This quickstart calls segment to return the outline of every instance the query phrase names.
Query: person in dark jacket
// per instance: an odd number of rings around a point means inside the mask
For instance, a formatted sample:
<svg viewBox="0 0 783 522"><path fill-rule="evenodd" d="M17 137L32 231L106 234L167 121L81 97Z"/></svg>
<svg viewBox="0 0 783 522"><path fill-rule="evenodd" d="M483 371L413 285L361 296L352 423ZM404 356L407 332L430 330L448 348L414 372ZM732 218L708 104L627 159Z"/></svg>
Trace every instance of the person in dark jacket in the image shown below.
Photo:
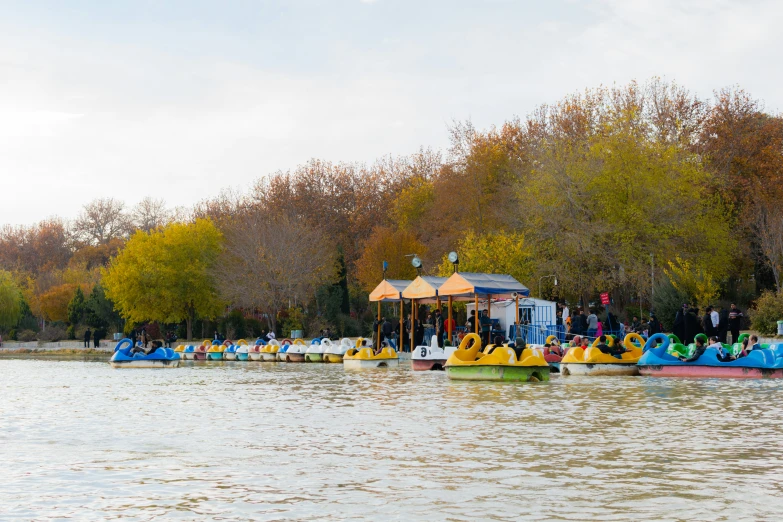
<svg viewBox="0 0 783 522"><path fill-rule="evenodd" d="M740 341L738 341L741 324L741 322L743 315L741 311L736 306L734 303L731 303L728 318L729 331L730 329L732 336L732 343L736 343Z"/></svg>
<svg viewBox="0 0 783 522"><path fill-rule="evenodd" d="M715 335L711 314L712 315L712 307L707 307L704 315L702 318L702 325L704 333L710 338Z"/></svg>
<svg viewBox="0 0 783 522"><path fill-rule="evenodd" d="M729 324L729 310L722 306L719 316L719 325L717 334L721 343L726 344L727 342L727 335Z"/></svg>
<svg viewBox="0 0 783 522"><path fill-rule="evenodd" d="M700 320L698 316L698 308L691 308L685 315L685 320L684 339L682 339L683 343L687 345L694 342L695 336L701 333L703 333Z"/></svg>
<svg viewBox="0 0 783 522"><path fill-rule="evenodd" d="M94 346L94 348L98 348L102 337L102 332L97 327L93 334Z"/></svg>
<svg viewBox="0 0 783 522"><path fill-rule="evenodd" d="M383 340L386 340L391 345L392 336L393 330L393 326L388 319L384 317L382 322L381 329Z"/></svg>
<svg viewBox="0 0 783 522"><path fill-rule="evenodd" d="M660 322L657 318L653 311L651 312L648 330L648 336L651 336L657 333L662 333L662 326Z"/></svg>
<svg viewBox="0 0 783 522"><path fill-rule="evenodd" d="M704 342L702 337L695 340L696 349L691 357L686 358L683 356L677 356L683 362L694 362L698 360L704 353L706 349L706 345Z"/></svg>
<svg viewBox="0 0 783 522"><path fill-rule="evenodd" d="M84 336L84 348L89 348L90 346L90 342L92 334L91 330L89 328L85 331Z"/></svg>

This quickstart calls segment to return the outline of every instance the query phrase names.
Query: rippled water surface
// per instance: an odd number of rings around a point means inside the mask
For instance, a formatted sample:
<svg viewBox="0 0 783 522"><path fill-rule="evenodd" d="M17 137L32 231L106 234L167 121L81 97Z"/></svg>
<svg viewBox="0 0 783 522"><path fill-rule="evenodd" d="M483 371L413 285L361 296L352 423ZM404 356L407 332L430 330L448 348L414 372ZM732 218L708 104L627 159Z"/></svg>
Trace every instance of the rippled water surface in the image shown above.
<svg viewBox="0 0 783 522"><path fill-rule="evenodd" d="M516 384L450 382L443 373L412 372L404 363L399 369L347 372L339 365L252 363L189 363L175 370L113 370L104 362L0 360L0 519L255 520L459 520L476 519L499 520L780 520L783 516L781 382L633 378L554 378L550 383Z"/></svg>

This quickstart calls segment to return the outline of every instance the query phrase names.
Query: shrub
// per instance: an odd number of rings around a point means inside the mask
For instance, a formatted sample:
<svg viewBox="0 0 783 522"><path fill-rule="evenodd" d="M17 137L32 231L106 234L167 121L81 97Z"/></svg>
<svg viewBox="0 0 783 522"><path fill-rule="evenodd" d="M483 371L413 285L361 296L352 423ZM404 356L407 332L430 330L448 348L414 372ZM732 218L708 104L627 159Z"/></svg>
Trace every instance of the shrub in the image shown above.
<svg viewBox="0 0 783 522"><path fill-rule="evenodd" d="M15 329L11 329L8 334L8 339L11 340L17 340L17 330Z"/></svg>
<svg viewBox="0 0 783 522"><path fill-rule="evenodd" d="M656 285L653 300L653 308L659 321L661 321L664 331L671 332L673 328L674 320L678 311L681 309L683 303L689 302L689 298L686 294L674 287L670 281L665 280Z"/></svg>
<svg viewBox="0 0 783 522"><path fill-rule="evenodd" d="M71 340L75 340L76 338L76 333L74 325L69 325L66 331L67 339Z"/></svg>
<svg viewBox="0 0 783 522"><path fill-rule="evenodd" d="M32 341L36 339L36 333L32 330L21 330L17 335L18 341L23 342L28 342Z"/></svg>
<svg viewBox="0 0 783 522"><path fill-rule="evenodd" d="M244 338L247 334L247 324L242 311L238 309L233 309L228 315L226 319L226 336L231 339L239 339Z"/></svg>
<svg viewBox="0 0 783 522"><path fill-rule="evenodd" d="M67 335L66 330L63 326L52 325L37 334L38 341L49 342L54 342L66 339Z"/></svg>
<svg viewBox="0 0 783 522"><path fill-rule="evenodd" d="M777 320L783 320L783 292L765 291L759 298L756 303L755 308L749 311L751 322L751 327L761 334L769 335L777 333Z"/></svg>

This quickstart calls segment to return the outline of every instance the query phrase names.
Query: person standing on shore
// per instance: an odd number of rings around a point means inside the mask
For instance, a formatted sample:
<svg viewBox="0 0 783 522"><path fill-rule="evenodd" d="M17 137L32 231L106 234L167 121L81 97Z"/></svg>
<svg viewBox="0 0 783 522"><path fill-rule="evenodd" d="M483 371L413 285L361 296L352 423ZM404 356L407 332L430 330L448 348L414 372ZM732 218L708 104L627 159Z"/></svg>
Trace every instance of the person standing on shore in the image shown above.
<svg viewBox="0 0 783 522"><path fill-rule="evenodd" d="M85 332L83 338L84 344L83 348L89 348L90 346L90 342L92 334L91 330L88 328Z"/></svg>
<svg viewBox="0 0 783 522"><path fill-rule="evenodd" d="M739 335L743 313L738 309L734 303L731 303L728 318L729 329L730 329L732 336L732 343L737 343Z"/></svg>
<svg viewBox="0 0 783 522"><path fill-rule="evenodd" d="M97 349L99 346L101 338L100 333L100 331L97 327L93 334L94 346ZM88 343L88 348L89 346L89 341Z"/></svg>

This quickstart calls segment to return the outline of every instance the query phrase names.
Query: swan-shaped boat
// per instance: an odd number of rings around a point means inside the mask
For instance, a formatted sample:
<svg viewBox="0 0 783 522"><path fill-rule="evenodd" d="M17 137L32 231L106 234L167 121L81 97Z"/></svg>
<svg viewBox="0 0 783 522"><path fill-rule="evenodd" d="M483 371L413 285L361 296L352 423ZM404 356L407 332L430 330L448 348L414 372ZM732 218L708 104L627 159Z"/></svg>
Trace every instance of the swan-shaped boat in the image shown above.
<svg viewBox="0 0 783 522"><path fill-rule="evenodd" d="M270 339L261 349L261 360L265 362L273 362L277 360L277 356L280 349L281 349L281 345L279 341L275 339Z"/></svg>
<svg viewBox="0 0 783 522"><path fill-rule="evenodd" d="M595 340L591 346L585 349L580 346L570 348L560 362L560 371L563 376L576 375L597 375L602 376L639 375L637 364L643 353L644 339L636 333L628 333L623 341L623 345L627 351L619 357L604 353L598 348L599 339ZM608 346L613 347L617 341L611 336L606 336Z"/></svg>
<svg viewBox="0 0 783 522"><path fill-rule="evenodd" d="M232 361L237 359L237 355L236 350L238 346L230 341L223 342L224 347L223 356L223 360L230 360Z"/></svg>
<svg viewBox="0 0 783 522"><path fill-rule="evenodd" d="M354 347L353 342L349 338L345 337L338 343L334 343L327 338L321 339L321 344L323 348L323 362L328 363L343 363L343 359L346 352L350 349Z"/></svg>
<svg viewBox="0 0 783 522"><path fill-rule="evenodd" d="M206 351L207 359L213 361L219 361L223 359L223 353L227 346L223 343L215 339Z"/></svg>
<svg viewBox="0 0 783 522"><path fill-rule="evenodd" d="M321 338L314 338L305 352L305 362L323 362L323 356L326 346L321 344Z"/></svg>
<svg viewBox="0 0 783 522"><path fill-rule="evenodd" d="M173 351L179 355L181 360L185 360L186 359L185 354L186 345L178 345Z"/></svg>
<svg viewBox="0 0 783 522"><path fill-rule="evenodd" d="M153 352L147 355L142 352L131 354L133 344L130 339L124 338L116 344L114 353L109 362L113 368L177 368L180 362L180 356L173 349L162 347L158 348Z"/></svg>
<svg viewBox="0 0 783 522"><path fill-rule="evenodd" d="M259 337L255 342L253 346L249 348L249 359L252 361L262 361L262 349L264 346L264 341Z"/></svg>
<svg viewBox="0 0 783 522"><path fill-rule="evenodd" d="M395 367L399 365L399 358L397 352L385 343L378 354L375 354L371 346L364 346L365 338L359 338L356 342L356 346L346 351L343 357L343 364L345 369L387 368L390 367Z"/></svg>
<svg viewBox="0 0 783 522"><path fill-rule="evenodd" d="M689 362L683 362L670 352L671 339L661 334L655 334L648 340L644 354L638 362L638 367L641 375L653 377L721 378L765 379L774 378L783 378L783 344L772 344L765 348L753 350L746 356L727 362L721 362L718 358L718 350L714 348L707 348L703 354L695 361ZM655 348L651 347L654 342L659 344Z"/></svg>
<svg viewBox="0 0 783 522"><path fill-rule="evenodd" d="M437 335L433 335L429 346L425 345L417 346L411 355L412 367L413 371L444 370L448 358L457 348L453 346L449 346L442 348L438 346L438 339Z"/></svg>
<svg viewBox="0 0 783 522"><path fill-rule="evenodd" d="M236 358L239 361L249 361L249 355L250 347L245 339L241 339L237 341L235 346Z"/></svg>
<svg viewBox="0 0 783 522"><path fill-rule="evenodd" d="M204 340L201 345L195 347L193 351L193 360L207 360L208 358L207 352L212 345L212 340Z"/></svg>
<svg viewBox="0 0 783 522"><path fill-rule="evenodd" d="M549 381L550 369L541 351L537 348L525 347L518 358L514 349L505 344L497 346L489 345L481 352L481 339L476 333L470 333L463 338L457 350L453 352L446 362L446 373L450 379L457 380L521 381L526 382Z"/></svg>
<svg viewBox="0 0 783 522"><path fill-rule="evenodd" d="M308 347L308 345L301 339L295 339L292 344L284 345L285 350L278 352L278 360L282 360L280 358L281 354L283 362L305 362L305 353Z"/></svg>

